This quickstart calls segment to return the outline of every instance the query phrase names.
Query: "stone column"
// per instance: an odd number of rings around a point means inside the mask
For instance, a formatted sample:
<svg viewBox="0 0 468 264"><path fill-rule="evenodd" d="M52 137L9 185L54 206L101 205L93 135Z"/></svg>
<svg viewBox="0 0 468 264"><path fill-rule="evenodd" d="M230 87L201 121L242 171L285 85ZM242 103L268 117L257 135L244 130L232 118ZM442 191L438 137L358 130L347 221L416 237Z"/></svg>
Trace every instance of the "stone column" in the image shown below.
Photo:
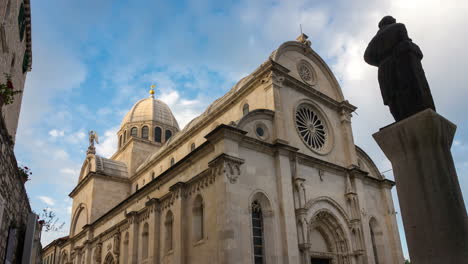
<svg viewBox="0 0 468 264"><path fill-rule="evenodd" d="M161 212L160 203L159 199L155 198L151 198L150 200L146 202L146 207L148 207L149 213L149 221L148 219L149 227L149 235L150 233L149 240L150 240L149 247L149 252L148 263L156 264L160 264L160 249L161 241L160 220Z"/></svg>
<svg viewBox="0 0 468 264"><path fill-rule="evenodd" d="M450 149L456 128L454 124L432 110L427 109L399 122L384 128L373 135L379 145L392 164L396 182L408 246L412 263L420 264L443 263L465 263L468 259L468 219Z"/></svg>
<svg viewBox="0 0 468 264"><path fill-rule="evenodd" d="M185 252L186 254L185 243L187 239L186 226L187 228L185 209L185 193L184 195L185 183L179 182L170 187L170 191L172 196L173 203L171 209L173 213L173 244L173 264L185 264Z"/></svg>
<svg viewBox="0 0 468 264"><path fill-rule="evenodd" d="M274 156L275 163L276 181L278 196L278 201L280 209L280 215L279 219L280 223L280 228L279 232L281 236L281 241L283 252L278 254L283 257L280 259L280 263L289 264L293 264L300 263L301 256L299 252L296 214L294 206L293 188L294 190L293 181L293 177L291 167L296 165L291 165L290 155L298 150L296 149L278 142L275 145L276 150Z"/></svg>
<svg viewBox="0 0 468 264"><path fill-rule="evenodd" d="M238 180L241 175L241 165L245 162L243 159L225 154L221 154L208 163L211 170L212 177L216 178L215 182L216 194L216 206L217 222L216 230L218 237L217 259L212 263L223 263L227 264L244 263L246 258L242 253L242 244L240 244L242 234L238 231L241 230L241 218L243 209L241 206L243 201L237 190L238 186Z"/></svg>
<svg viewBox="0 0 468 264"><path fill-rule="evenodd" d="M130 226L129 229L129 236L128 255L128 259L129 257L128 263L133 264L138 264L138 247L139 229L139 225L137 217L137 212L133 211L130 211L126 216Z"/></svg>

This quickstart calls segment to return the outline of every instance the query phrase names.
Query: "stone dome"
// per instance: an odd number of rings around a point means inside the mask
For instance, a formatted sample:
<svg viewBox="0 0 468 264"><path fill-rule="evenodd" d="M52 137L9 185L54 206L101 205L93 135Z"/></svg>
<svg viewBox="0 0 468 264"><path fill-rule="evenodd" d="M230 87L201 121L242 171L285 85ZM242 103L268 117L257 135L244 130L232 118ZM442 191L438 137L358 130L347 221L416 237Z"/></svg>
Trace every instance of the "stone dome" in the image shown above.
<svg viewBox="0 0 468 264"><path fill-rule="evenodd" d="M126 124L134 122L153 121L157 122L163 125L165 125L179 129L178 123L168 105L163 102L163 101L150 97L138 101L130 110L125 116L122 121L121 126L122 127Z"/></svg>

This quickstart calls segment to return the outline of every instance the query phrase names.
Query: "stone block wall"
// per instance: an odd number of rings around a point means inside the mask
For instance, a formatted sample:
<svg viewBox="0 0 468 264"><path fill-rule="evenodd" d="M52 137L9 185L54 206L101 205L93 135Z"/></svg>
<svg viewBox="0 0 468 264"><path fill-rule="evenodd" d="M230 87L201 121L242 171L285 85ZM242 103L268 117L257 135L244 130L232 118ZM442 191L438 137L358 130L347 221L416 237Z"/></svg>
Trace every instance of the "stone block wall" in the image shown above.
<svg viewBox="0 0 468 264"><path fill-rule="evenodd" d="M26 227L28 216L31 211L28 197L23 183L20 178L17 162L13 150L13 143L11 137L7 131L3 118L0 117L0 263L4 263L8 243L17 243L14 252L13 263L20 263L22 254L23 241L26 231ZM17 228L17 235L15 240L8 239L10 228Z"/></svg>
<svg viewBox="0 0 468 264"><path fill-rule="evenodd" d="M31 34L30 0L0 0L0 83L6 83L5 74L11 75L13 85L16 90L23 91L27 74L30 70L32 65ZM13 104L3 106L2 116L10 134L15 138L22 101L23 92L15 95ZM21 39L19 20L20 14L24 14L26 24L26 28ZM23 5L23 11L20 10Z"/></svg>

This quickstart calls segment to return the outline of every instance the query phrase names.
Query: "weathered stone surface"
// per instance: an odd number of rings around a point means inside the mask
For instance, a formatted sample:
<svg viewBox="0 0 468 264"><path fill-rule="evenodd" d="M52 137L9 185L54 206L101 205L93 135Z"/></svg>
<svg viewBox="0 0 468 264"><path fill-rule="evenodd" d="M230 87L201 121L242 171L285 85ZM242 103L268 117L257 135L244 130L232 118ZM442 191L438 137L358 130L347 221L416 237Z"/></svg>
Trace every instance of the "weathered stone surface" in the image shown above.
<svg viewBox="0 0 468 264"><path fill-rule="evenodd" d="M19 232L17 245L21 245L24 238L28 216L31 210L25 188L20 178L17 164L13 150L13 144L1 116L0 118L0 211L3 206L3 212L2 217L0 220L0 258L2 261L5 257L5 252L7 244L7 239L10 228L18 228ZM16 256L13 263L16 263Z"/></svg>
<svg viewBox="0 0 468 264"><path fill-rule="evenodd" d="M450 149L456 128L454 124L431 110L427 109L402 121L384 128L373 136L392 164L396 182L405 231L412 263L420 264L443 263L465 263L468 258L468 219Z"/></svg>
<svg viewBox="0 0 468 264"><path fill-rule="evenodd" d="M25 56L32 56L31 42L30 9L30 0L12 0L6 1L2 0L0 3L0 21L0 83L5 83L5 78L4 73L11 75L13 84L15 90L23 91L27 71L31 70L31 58L29 62L23 63ZM13 103L2 107L3 109L2 113L7 129L14 140L15 138L21 106L23 92L15 95ZM23 4L26 17L26 28L21 41L18 22L21 4ZM24 64L26 72L22 69Z"/></svg>

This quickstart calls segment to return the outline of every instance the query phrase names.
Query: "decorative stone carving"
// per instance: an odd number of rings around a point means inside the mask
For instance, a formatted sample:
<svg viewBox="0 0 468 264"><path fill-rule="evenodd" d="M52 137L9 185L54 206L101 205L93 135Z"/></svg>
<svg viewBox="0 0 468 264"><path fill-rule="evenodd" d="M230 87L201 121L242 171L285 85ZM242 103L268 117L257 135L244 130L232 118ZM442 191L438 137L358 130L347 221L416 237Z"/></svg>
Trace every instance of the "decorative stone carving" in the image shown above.
<svg viewBox="0 0 468 264"><path fill-rule="evenodd" d="M264 75L261 79L261 82L262 84L268 82L272 77L272 71L270 71Z"/></svg>
<svg viewBox="0 0 468 264"><path fill-rule="evenodd" d="M221 154L209 163L209 167L211 167L213 175L217 176L224 175L229 181L229 182L233 184L237 182L237 180L240 175L240 166L244 163L243 159L235 157L225 154Z"/></svg>
<svg viewBox="0 0 468 264"><path fill-rule="evenodd" d="M102 243L98 243L96 246L95 250L94 251L94 259L96 263L101 263L102 259Z"/></svg>
<svg viewBox="0 0 468 264"><path fill-rule="evenodd" d="M322 181L324 180L323 177L325 175L325 171L322 169L318 169L318 174L321 182Z"/></svg>
<svg viewBox="0 0 468 264"><path fill-rule="evenodd" d="M205 173L196 177L198 178L192 182L190 182L188 187L186 188L185 193L188 196L193 195L191 194L197 193L201 190L207 187L213 183L214 183L216 176L215 174L211 173Z"/></svg>
<svg viewBox="0 0 468 264"><path fill-rule="evenodd" d="M316 74L312 66L307 61L303 60L301 60L297 65L296 67L299 75L302 80L306 83L311 85L315 85L317 79Z"/></svg>
<svg viewBox="0 0 468 264"><path fill-rule="evenodd" d="M113 238L113 245L114 243L113 251L114 255L119 256L120 252L120 244L121 236L120 232L119 232L115 234Z"/></svg>
<svg viewBox="0 0 468 264"><path fill-rule="evenodd" d="M277 85L278 86L282 86L285 79L285 77L281 74L276 72L272 72L271 76L273 84Z"/></svg>
<svg viewBox="0 0 468 264"><path fill-rule="evenodd" d="M312 46L311 45L311 41L309 39L308 41L308 36L306 34L302 33L301 34L300 36L296 38L296 42L297 41L307 46L308 47Z"/></svg>
<svg viewBox="0 0 468 264"><path fill-rule="evenodd" d="M294 191L296 192L297 202L297 208L303 208L307 200L306 197L305 184L304 186L305 179L301 178L295 178L294 181L295 187Z"/></svg>

